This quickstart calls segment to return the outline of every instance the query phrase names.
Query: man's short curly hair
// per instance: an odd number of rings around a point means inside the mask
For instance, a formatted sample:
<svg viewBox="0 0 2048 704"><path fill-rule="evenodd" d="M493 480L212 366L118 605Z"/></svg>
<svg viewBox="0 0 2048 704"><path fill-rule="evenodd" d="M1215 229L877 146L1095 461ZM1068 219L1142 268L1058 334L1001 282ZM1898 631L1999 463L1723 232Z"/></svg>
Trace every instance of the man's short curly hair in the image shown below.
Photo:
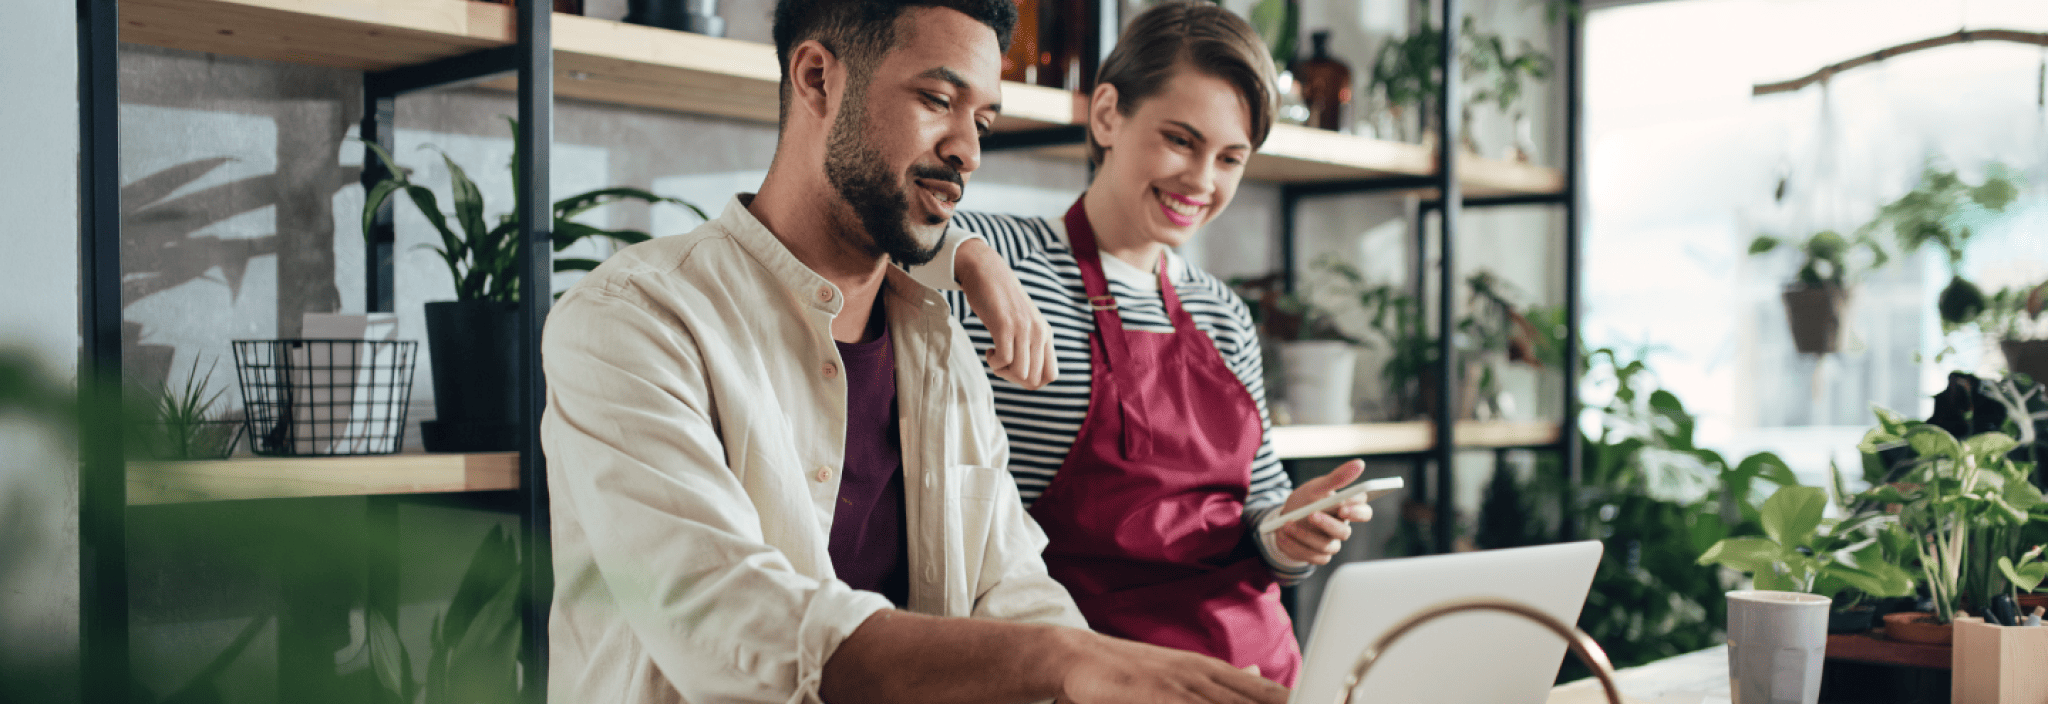
<svg viewBox="0 0 2048 704"><path fill-rule="evenodd" d="M791 51L806 40L817 40L849 67L850 82L863 87L881 57L896 46L895 22L907 9L925 7L953 9L988 26L996 33L1000 49L1008 47L1018 17L1014 0L783 0L776 5L772 33L782 74L779 86L780 103L779 124L786 123L791 89Z"/></svg>

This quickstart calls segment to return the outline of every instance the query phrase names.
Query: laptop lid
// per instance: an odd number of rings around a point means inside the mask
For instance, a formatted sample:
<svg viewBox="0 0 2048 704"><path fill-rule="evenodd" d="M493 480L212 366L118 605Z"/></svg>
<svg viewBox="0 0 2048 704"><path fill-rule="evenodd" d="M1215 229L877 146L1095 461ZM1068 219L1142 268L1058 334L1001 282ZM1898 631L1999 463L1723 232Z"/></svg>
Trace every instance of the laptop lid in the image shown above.
<svg viewBox="0 0 2048 704"><path fill-rule="evenodd" d="M1325 589L1291 704L1334 704L1341 701L1343 685L1364 649L1405 618L1425 608L1453 600L1488 597L1521 601L1570 624L1576 623L1602 552L1602 544L1594 540L1563 544L1350 563L1336 570ZM1450 614L1418 627L1390 646L1359 685L1354 704L1539 704L1545 701L1567 650L1564 640L1542 626L1516 615L1490 611Z"/></svg>

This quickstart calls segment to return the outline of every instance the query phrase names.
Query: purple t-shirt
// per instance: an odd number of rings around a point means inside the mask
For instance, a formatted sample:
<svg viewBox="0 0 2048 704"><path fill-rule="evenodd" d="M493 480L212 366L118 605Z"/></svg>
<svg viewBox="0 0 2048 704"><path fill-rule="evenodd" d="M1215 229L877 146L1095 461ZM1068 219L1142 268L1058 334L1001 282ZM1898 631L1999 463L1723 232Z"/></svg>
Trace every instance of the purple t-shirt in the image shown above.
<svg viewBox="0 0 2048 704"><path fill-rule="evenodd" d="M908 606L907 540L897 398L891 339L885 325L882 334L873 341L854 343L837 342L848 390L845 460L828 548L837 576L855 588L880 593L899 607ZM873 315L883 315L879 304Z"/></svg>

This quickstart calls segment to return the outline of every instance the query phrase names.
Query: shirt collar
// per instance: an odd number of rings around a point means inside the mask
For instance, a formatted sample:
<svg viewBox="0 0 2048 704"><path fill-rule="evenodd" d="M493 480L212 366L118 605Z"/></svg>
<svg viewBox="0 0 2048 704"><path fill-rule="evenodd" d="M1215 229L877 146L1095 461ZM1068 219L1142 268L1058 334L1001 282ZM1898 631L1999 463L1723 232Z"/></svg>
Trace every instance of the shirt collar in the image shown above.
<svg viewBox="0 0 2048 704"><path fill-rule="evenodd" d="M844 297L836 286L800 261L747 207L755 193L739 193L731 199L715 222L722 229L729 233L741 248L767 269L774 279L806 305L836 316L844 304ZM887 309L892 320L898 319L898 310L916 315L945 317L948 313L945 300L938 292L919 283L898 267L892 266L885 272L884 296L888 297ZM819 295L821 291L830 292L829 297Z"/></svg>

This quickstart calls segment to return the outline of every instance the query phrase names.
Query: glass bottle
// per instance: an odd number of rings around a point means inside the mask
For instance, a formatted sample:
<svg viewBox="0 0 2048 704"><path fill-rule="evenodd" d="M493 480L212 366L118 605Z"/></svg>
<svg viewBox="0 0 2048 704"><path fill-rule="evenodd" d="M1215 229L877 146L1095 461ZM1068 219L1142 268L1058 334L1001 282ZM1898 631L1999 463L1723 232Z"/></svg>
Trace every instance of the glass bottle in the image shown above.
<svg viewBox="0 0 2048 704"><path fill-rule="evenodd" d="M1319 30L1311 33L1312 55L1299 63L1293 71L1301 89L1308 113L1307 125L1336 131L1343 126L1344 115L1352 99L1351 68L1328 54L1329 30Z"/></svg>
<svg viewBox="0 0 2048 704"><path fill-rule="evenodd" d="M1039 85L1074 90L1087 90L1092 84L1094 62L1089 58L1093 47L1092 37L1095 25L1092 13L1097 4L1088 0L1040 0L1037 9L1038 18L1037 47L1038 60L1036 81Z"/></svg>
<svg viewBox="0 0 2048 704"><path fill-rule="evenodd" d="M1037 83L1039 46L1038 40L1040 16L1038 0L1015 0L1018 12L1018 17L1011 44L1003 59L1003 80L1030 84Z"/></svg>

